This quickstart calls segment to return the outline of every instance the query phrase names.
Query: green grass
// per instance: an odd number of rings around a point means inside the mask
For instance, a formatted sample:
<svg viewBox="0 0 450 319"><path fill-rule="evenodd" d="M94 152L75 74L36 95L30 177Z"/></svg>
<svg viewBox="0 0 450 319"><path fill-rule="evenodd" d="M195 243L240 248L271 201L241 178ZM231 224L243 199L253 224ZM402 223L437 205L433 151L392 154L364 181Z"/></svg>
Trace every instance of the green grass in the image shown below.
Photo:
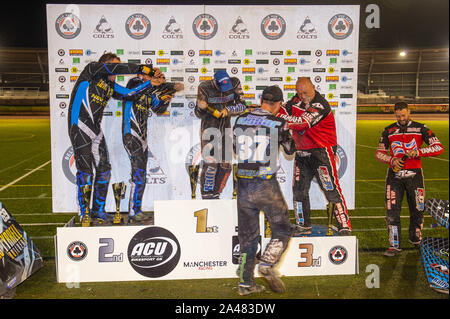
<svg viewBox="0 0 450 319"><path fill-rule="evenodd" d="M333 276L292 277L283 278L288 291L282 295L266 292L256 296L242 297L242 299L274 299L281 298L304 299L444 299L449 297L429 289L418 251L407 243L407 231L403 232L404 251L399 258L386 258L381 255L387 244L384 216L384 181L387 167L376 161L374 154L382 129L393 121L361 121L357 122L356 179L356 209L350 212L354 233L358 238L360 250L359 275ZM236 292L237 279L224 279L126 282L108 283L81 283L79 288L71 288L56 282L55 255L53 238L57 225L41 226L32 225L38 223L65 223L75 214L51 214L51 165L46 166L0 192L0 200L34 240L44 256L44 267L17 287L16 298L121 298L140 299L144 298L163 299L234 299L239 297ZM50 160L50 125L47 119L0 119L0 188ZM449 198L448 180L449 176L449 121L430 121L426 122L444 144L445 151L439 159L424 159L423 164L427 197ZM380 270L380 288L367 289L365 282L367 277L366 266L376 264ZM435 221L426 215L423 236L442 235L443 231L429 226ZM313 211L313 223L326 224L324 211ZM402 223L405 230L408 226L408 212L406 208L402 212ZM380 218L360 218L365 216L376 216ZM406 207L406 199L402 206Z"/></svg>

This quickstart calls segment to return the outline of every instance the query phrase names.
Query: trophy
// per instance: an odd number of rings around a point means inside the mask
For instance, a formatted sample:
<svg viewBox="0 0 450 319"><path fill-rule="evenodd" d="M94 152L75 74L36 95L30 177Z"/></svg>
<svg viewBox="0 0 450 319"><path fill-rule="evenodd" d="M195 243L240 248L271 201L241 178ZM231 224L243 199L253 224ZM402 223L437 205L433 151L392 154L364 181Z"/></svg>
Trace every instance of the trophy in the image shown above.
<svg viewBox="0 0 450 319"><path fill-rule="evenodd" d="M237 195L237 164L233 164L233 192L232 199L236 199Z"/></svg>
<svg viewBox="0 0 450 319"><path fill-rule="evenodd" d="M92 189L92 185L85 185L81 186L81 194L86 204L85 210L81 221L82 225L82 227L90 227L91 223L90 210L90 201Z"/></svg>
<svg viewBox="0 0 450 319"><path fill-rule="evenodd" d="M328 203L327 206L328 227L328 229L326 235L327 236L333 236L334 234L332 228L332 223L335 206L335 204L333 203Z"/></svg>
<svg viewBox="0 0 450 319"><path fill-rule="evenodd" d="M120 211L120 202L125 196L126 186L124 182L118 182L120 183L116 183L112 184L113 192L116 205L116 211L114 216L113 223L114 225L118 225L122 223L123 220Z"/></svg>
<svg viewBox="0 0 450 319"><path fill-rule="evenodd" d="M192 199L195 199L196 197L196 191L198 178L200 165L189 165L189 174L191 189L191 193Z"/></svg>

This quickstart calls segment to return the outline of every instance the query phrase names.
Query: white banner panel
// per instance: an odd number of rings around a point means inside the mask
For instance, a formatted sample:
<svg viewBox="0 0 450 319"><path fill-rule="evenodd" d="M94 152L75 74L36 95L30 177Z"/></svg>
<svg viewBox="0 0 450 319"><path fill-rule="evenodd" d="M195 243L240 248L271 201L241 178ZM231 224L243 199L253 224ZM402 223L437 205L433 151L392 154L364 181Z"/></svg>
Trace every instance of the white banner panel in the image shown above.
<svg viewBox="0 0 450 319"><path fill-rule="evenodd" d="M190 186L186 166L199 160L199 121L193 113L198 84L212 77L216 69L224 68L231 75L240 78L247 102L258 104L264 86L277 84L282 88L287 99L295 95L295 82L298 76L310 76L318 91L330 102L336 118L338 141L338 163L341 186L349 209L354 209L356 112L359 22L359 6L211 6L69 5L47 4L47 12L51 123L53 212L77 212L75 177L76 170L68 134L67 114L71 91L78 76L86 64L97 60L105 52L117 53L123 62L152 63L163 71L169 80L183 82L186 88L173 99L167 116L150 116L148 125L149 143L150 147L146 189L143 201L143 210L154 210L154 200L179 200L190 199ZM121 181L130 182L130 164L122 143L121 132L121 101L111 100L105 109L102 124L112 164L112 183ZM279 178L287 202L292 210L292 158L283 158ZM316 182L312 182L311 193L311 209L324 209L326 202ZM232 182L230 178L222 195L222 199L232 199ZM114 211L114 200L110 189L106 205L107 211ZM117 76L118 84L125 86L130 76ZM121 210L127 211L129 193L122 203Z"/></svg>
<svg viewBox="0 0 450 319"><path fill-rule="evenodd" d="M237 236L237 209L235 200L173 201L155 201L155 226L66 227L57 229L56 241L57 273L57 282L88 282L219 278L237 278L236 274L239 252L239 242ZM346 237L300 237L292 238L279 267L280 275L285 276L341 275L358 273L358 253L356 236ZM261 235L260 248L264 249L271 238L264 238L264 216L260 213L260 225ZM255 276L259 276L256 269Z"/></svg>

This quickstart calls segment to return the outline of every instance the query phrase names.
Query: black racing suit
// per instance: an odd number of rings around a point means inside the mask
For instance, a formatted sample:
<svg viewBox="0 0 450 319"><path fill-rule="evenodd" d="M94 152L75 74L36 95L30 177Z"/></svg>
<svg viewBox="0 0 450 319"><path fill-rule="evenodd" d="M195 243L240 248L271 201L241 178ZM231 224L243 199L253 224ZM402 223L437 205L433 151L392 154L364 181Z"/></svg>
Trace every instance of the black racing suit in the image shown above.
<svg viewBox="0 0 450 319"><path fill-rule="evenodd" d="M227 129L231 129L231 116L240 114L247 108L242 98L242 90L240 82L238 78L232 77L231 81L233 89L226 92L221 92L215 85L213 80L200 83L198 89L197 100L206 102L209 106L209 110L204 110L198 107L198 102L195 108L195 113L197 117L201 119L201 129L202 163L202 169L200 179L202 199L218 199L222 191L225 186L232 169L231 164L231 149L227 150L226 146L231 139L231 133ZM223 118L216 118L210 110L221 111L226 107L230 115ZM215 132L219 133L222 138L218 141L216 137L211 136ZM211 142L219 142L211 151Z"/></svg>
<svg viewBox="0 0 450 319"><path fill-rule="evenodd" d="M167 109L170 104L162 99L165 95L174 93L173 87L173 83L163 83L162 85L150 87L141 93L135 95L130 99L126 99L123 104L122 131L122 135L123 143L131 162L131 184L129 204L129 216L133 216L138 213L142 212L142 200L146 184L146 172L149 148L148 150L147 128L148 118L151 110L156 114L163 114ZM129 80L127 84L127 88L131 89L143 84L145 82L137 76Z"/></svg>
<svg viewBox="0 0 450 319"><path fill-rule="evenodd" d="M406 195L410 213L409 234L409 241L415 245L421 242L421 233L423 226L423 215L425 199L425 190L423 174L420 157L438 156L445 150L438 139L434 134L426 125L414 121L410 121L405 125L401 125L397 122L392 124L385 128L381 136L379 144L375 154L377 160L390 166L387 173L385 188L386 220L388 232L389 244L389 248L401 248L401 223L400 216L404 193ZM419 152L419 158L406 158L403 168L397 172L394 172L392 164L394 158L403 158L409 150L415 150ZM429 147L420 148L424 142Z"/></svg>
<svg viewBox="0 0 450 319"><path fill-rule="evenodd" d="M82 218L88 205L82 195L81 186L94 184L93 193L92 213L98 217L106 218L105 205L109 182L111 174L111 168L105 139L101 127L103 111L111 97L118 99L138 93L150 85L149 81L131 90L124 88L109 80L107 76L119 74L136 74L142 72L142 66L133 64L91 62L87 65L81 73L73 89L69 106L68 125L69 136L73 147L75 162L77 169L76 179L78 192L79 216ZM95 168L95 179L93 183L94 170Z"/></svg>
<svg viewBox="0 0 450 319"><path fill-rule="evenodd" d="M287 154L293 154L295 150L295 145L285 120L275 116L263 109L258 108L250 112L246 112L238 117L233 128L233 147L238 159L237 177L238 235L240 247L240 283L252 285L260 231L259 222L259 213L263 211L269 223L272 237L261 257L261 261L273 266L279 261L288 244L291 234L288 206L284 198L276 176L279 165L279 148L281 144Z"/></svg>

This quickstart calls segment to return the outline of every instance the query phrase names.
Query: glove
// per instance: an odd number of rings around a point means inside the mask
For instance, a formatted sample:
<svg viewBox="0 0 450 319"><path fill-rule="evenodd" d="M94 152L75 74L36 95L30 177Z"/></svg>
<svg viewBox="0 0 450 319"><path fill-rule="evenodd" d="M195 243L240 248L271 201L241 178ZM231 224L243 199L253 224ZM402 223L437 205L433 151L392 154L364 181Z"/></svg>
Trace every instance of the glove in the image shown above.
<svg viewBox="0 0 450 319"><path fill-rule="evenodd" d="M153 76L155 72L152 64L148 64L150 65L140 65L140 69L139 73L144 74L146 74L150 76Z"/></svg>

